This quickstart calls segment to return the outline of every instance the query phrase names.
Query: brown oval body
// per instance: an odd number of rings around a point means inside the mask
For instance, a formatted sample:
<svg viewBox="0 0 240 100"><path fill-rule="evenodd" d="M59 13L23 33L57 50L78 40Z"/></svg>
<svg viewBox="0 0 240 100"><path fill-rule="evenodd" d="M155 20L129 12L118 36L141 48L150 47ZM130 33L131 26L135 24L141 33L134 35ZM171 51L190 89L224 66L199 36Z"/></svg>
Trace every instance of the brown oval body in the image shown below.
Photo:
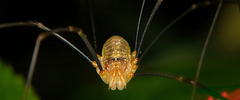
<svg viewBox="0 0 240 100"><path fill-rule="evenodd" d="M138 66L136 65L137 61L136 54L135 50L132 54L129 53L131 53L129 45L126 40L119 36L115 35L115 36L110 37L105 43L103 46L102 53L102 58L99 54L98 56L99 60L100 61L103 68L103 72L102 70L101 73L97 66L96 62L93 62L93 66L96 68L98 73L102 79L106 84L109 84L109 88L114 91L117 87L120 91L121 90L125 88L127 83L130 81L134 74Z"/></svg>
<svg viewBox="0 0 240 100"><path fill-rule="evenodd" d="M119 36L115 35L116 36L113 36L106 41L103 46L102 53L102 57L106 58L104 59L113 58L130 58L130 49L129 45L126 40Z"/></svg>

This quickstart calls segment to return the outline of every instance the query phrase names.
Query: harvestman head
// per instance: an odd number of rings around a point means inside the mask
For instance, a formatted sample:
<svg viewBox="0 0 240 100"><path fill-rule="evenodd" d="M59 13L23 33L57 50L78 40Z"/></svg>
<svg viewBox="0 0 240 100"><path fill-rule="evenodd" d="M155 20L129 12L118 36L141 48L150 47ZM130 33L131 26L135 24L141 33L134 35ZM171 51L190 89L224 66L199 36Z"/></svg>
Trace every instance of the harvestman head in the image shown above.
<svg viewBox="0 0 240 100"><path fill-rule="evenodd" d="M140 42L138 41L139 37L139 30L141 19L143 8L144 8L145 0L143 0L138 23L136 36L135 47L132 53L131 52L129 45L127 41L121 37L116 35L108 39L103 46L102 55L98 55L93 48L87 38L87 37L82 30L76 27L71 26L67 27L54 29L50 29L45 26L41 23L35 21L17 22L10 23L0 24L0 28L12 27L19 26L35 26L45 31L44 33L39 34L38 38L37 38L35 47L30 67L26 85L24 99L26 99L28 89L30 85L32 79L33 73L37 59L38 52L40 47L41 41L45 39L46 36L52 35L56 37L68 45L76 51L95 67L97 72L105 83L109 85L109 89L113 90L117 89L122 90L126 88L127 84L132 78L134 76L143 76L147 75L163 77L172 79L192 85L195 87L203 88L212 95L217 98L225 99L224 97L200 84L197 81L199 72L197 72L195 80L185 78L162 73L151 73L135 74L136 69L137 70L139 63L145 54L152 46L161 35L185 15L194 10L203 6L208 6L217 2L212 2L208 1L199 3L198 4L194 4L188 9L174 20L165 28L158 34L144 51L142 54L140 54L143 41L146 32L156 12L162 1L163 0L158 0L148 20L144 30L141 37ZM95 61L90 60L86 55L71 43L60 35L59 36L58 32L76 32L83 40L89 50ZM214 27L215 21L222 3L222 1L220 1L217 11L210 30L205 43L199 63L198 69L200 68L207 44L212 32L212 28ZM194 93L195 89L193 89L193 99L194 97ZM93 22L93 19L90 20Z"/></svg>

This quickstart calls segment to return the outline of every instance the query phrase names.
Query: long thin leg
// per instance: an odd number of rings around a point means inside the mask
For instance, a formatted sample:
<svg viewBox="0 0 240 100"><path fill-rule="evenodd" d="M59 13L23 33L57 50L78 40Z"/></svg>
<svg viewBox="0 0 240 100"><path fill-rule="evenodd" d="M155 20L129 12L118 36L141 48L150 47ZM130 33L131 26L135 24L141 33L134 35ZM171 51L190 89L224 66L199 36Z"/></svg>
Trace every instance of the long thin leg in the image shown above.
<svg viewBox="0 0 240 100"><path fill-rule="evenodd" d="M182 82L192 85L196 87L202 88L208 92L212 95L216 96L216 98L220 98L224 100L227 100L224 98L216 92L200 84L196 81L195 80L187 79L184 78L179 76L175 76L167 74L159 73L143 73L141 74L134 74L137 76L156 76L168 78L180 81L181 82ZM150 44L147 48L142 54L139 58L139 62L141 62L141 60L146 53L152 46L161 35L173 25L179 20L187 14L192 11L198 8L199 8L211 5L218 3L219 2L213 1L214 2L206 1L205 2L197 3L199 4L194 4L188 9L174 20L158 34ZM224 3L239 3L239 0L234 0L236 1L226 2ZM209 32L212 31L212 28L211 28ZM214 25L213 23L215 23L214 21L212 24ZM206 48L208 46L204 47ZM212 25L211 27L213 27ZM206 44L206 42L204 43ZM208 39L207 40L208 42ZM202 57L201 58L202 60Z"/></svg>
<svg viewBox="0 0 240 100"><path fill-rule="evenodd" d="M36 21L26 21L24 22L18 22L6 23L0 24L0 28L16 27L19 26L36 26L43 30L48 32L48 33L53 35L64 42L76 51L81 55L90 63L93 61L91 60L82 52L75 46L70 42L64 38L60 35L55 32L77 32L75 31L70 31L69 27L61 28L56 29L52 30L48 28L41 23Z"/></svg>
<svg viewBox="0 0 240 100"><path fill-rule="evenodd" d="M38 22L34 21L27 21L25 22L17 22L2 24L0 24L0 28L14 27L17 26L36 26L47 32L43 33L39 35L36 41L36 43L33 54L32 59L30 66L29 73L28 75L26 84L24 93L23 100L26 100L27 98L28 90L30 86L32 80L33 74L35 68L36 60L37 62L37 57L39 50L41 42L45 37L49 35L53 35L67 44L72 48L75 50L91 63L92 63L92 60L91 60L83 53L77 48L67 40L60 35L55 32L66 32L64 31L71 32L77 32L81 34L82 35L80 35L89 49L91 53L96 61L100 70L102 70L102 67L97 57L96 57L97 55L93 48L88 41L85 34L83 33L81 29L75 27L69 26L71 27L61 28L60 28L52 30L48 28L42 24Z"/></svg>
<svg viewBox="0 0 240 100"><path fill-rule="evenodd" d="M141 48L144 38L146 32L149 27L150 24L155 14L159 7L162 2L162 0L157 0L157 2L154 7L152 13L151 13L146 25L144 30L142 34L141 41L140 39L139 45L137 50L137 54L136 57L138 58L141 51Z"/></svg>
<svg viewBox="0 0 240 100"><path fill-rule="evenodd" d="M82 39L86 45L94 59L95 60L96 60L98 66L100 71L104 70L103 69L99 60L97 56L96 52L90 43L87 38L87 35L83 33L84 32L80 29L75 27L70 27L71 32L72 31L76 31L78 34Z"/></svg>
<svg viewBox="0 0 240 100"><path fill-rule="evenodd" d="M57 30L56 28L55 31L49 31L52 32L58 31L61 32L65 31L70 32L77 32L80 36L86 45L87 47L94 59L96 61L100 71L104 70L103 69L101 64L97 56L97 53L96 52L90 43L87 38L87 35L83 33L82 29L77 28L77 27L70 26L67 28L61 28ZM72 44L69 42L64 40L67 40L65 39L58 34L56 34L57 37L64 41L65 42L67 42L67 44ZM82 53L81 55L85 57L86 56ZM76 49L72 47L74 46L70 46L74 49ZM91 61L90 61L91 63L93 62ZM54 34L55 36L55 33L53 33ZM81 52L80 49L79 51ZM86 58L88 58L87 56Z"/></svg>
<svg viewBox="0 0 240 100"><path fill-rule="evenodd" d="M96 33L95 24L93 12L92 5L92 1L90 0L88 0L89 8L89 12L91 23L92 30L93 34L93 40L95 49L97 49L97 42Z"/></svg>
<svg viewBox="0 0 240 100"><path fill-rule="evenodd" d="M91 63L93 62L83 53L67 40L55 32L43 25L43 24L36 21L26 21L24 22L16 22L10 23L0 24L0 28L12 27L19 26L36 26L43 30L51 33L59 39L66 43L67 44L75 50L77 51L85 58ZM100 70L101 72L102 68L101 64L97 57L97 55L87 38L85 34L83 33L81 29L71 26L67 29L61 31L77 32L83 34L81 35L80 35L83 40L87 46L94 59L97 63Z"/></svg>
<svg viewBox="0 0 240 100"><path fill-rule="evenodd" d="M203 49L202 50L202 51L198 65L196 73L195 80L197 82L199 77L200 71L202 66L203 60L206 50L207 46L208 46L209 40L212 34L213 29L215 25L217 17L218 17L222 4L222 0L220 0L220 2L219 3L215 14L210 28L206 39L204 45ZM196 86L194 86L192 90L192 95L191 100L194 100L196 90Z"/></svg>
<svg viewBox="0 0 240 100"><path fill-rule="evenodd" d="M143 0L143 1L140 12L137 26L136 34L135 45L135 49L133 50L137 51L138 43L139 32L141 23L141 19L143 10L145 4L145 0Z"/></svg>
<svg viewBox="0 0 240 100"><path fill-rule="evenodd" d="M160 37L161 36L170 28L177 22L181 19L186 15L190 13L190 12L195 10L196 9L197 9L201 7L207 6L211 4L213 4L208 1L204 1L206 2L197 3L199 4L194 4L189 8L186 10L174 20L169 24L160 32L158 34L151 42L143 52L141 56L139 58L139 62L141 62L142 58L144 58L145 55L150 49L153 45Z"/></svg>
<svg viewBox="0 0 240 100"><path fill-rule="evenodd" d="M83 55L80 53L83 53L67 40L58 34L54 32L66 32L64 31L68 32L71 31L69 32L79 31L79 30L80 29L76 30L77 28L74 27L75 30L73 31L73 27L71 26L69 27L55 29L54 28L52 32L49 32L41 33L38 37L36 41L36 42L32 58L32 61L31 62L29 71L26 84L24 92L23 100L24 100L28 99L26 98L28 94L29 87L30 87L33 75L33 74L35 67L36 63L39 50L41 42L46 36L52 34L53 31L55 35L59 38L61 38L62 41L66 43L71 47L83 56L90 62L92 62L87 56L83 54ZM98 68L101 70L103 69L100 69L101 67ZM86 39L83 40L86 41ZM88 43L87 45L89 45Z"/></svg>
<svg viewBox="0 0 240 100"><path fill-rule="evenodd" d="M60 35L55 33L53 33L54 35L55 36L68 45L73 49L79 53L77 54L79 54L84 58L90 63L92 63L92 60L91 60L80 50L70 42L64 38ZM70 30L71 25L70 27L60 28L54 29L51 31L59 33L60 32L69 32ZM52 32L47 32L50 34L52 34Z"/></svg>
<svg viewBox="0 0 240 100"><path fill-rule="evenodd" d="M24 95L24 99L22 100L26 100L27 95L28 93L28 89L30 86L32 80L33 74L35 67L36 62L38 53L40 46L41 41L44 39L46 34L48 35L49 34L53 34L53 31L55 35L59 38L61 38L62 41L66 43L71 47L78 52L82 52L80 50L76 48L76 47L64 38L58 34L54 32L79 32L83 34L85 34L81 31L82 30L75 27L69 26L71 27L68 27L55 29L54 28L52 32L47 32L40 34L36 42L36 43L32 59L32 62L31 63L29 72L26 85ZM88 61L92 62L87 56L83 55L81 56L84 56L87 60L88 58ZM100 65L99 68L101 71L102 69L100 68L102 68L100 63L98 64ZM88 45L92 46L88 43L90 42L86 43L87 47ZM83 39L85 43L86 39L88 41L85 37L84 39ZM92 50L94 49L92 48L91 48ZM96 52L95 55L97 55ZM98 58L96 59L98 60ZM100 61L96 61L98 62Z"/></svg>
<svg viewBox="0 0 240 100"><path fill-rule="evenodd" d="M39 34L39 35L36 41L33 54L31 61L31 62L27 78L27 81L25 87L23 98L23 100L27 100L28 92L29 88L31 84L32 79L35 68L36 63L38 54L39 52L40 45L42 40L48 35L50 34Z"/></svg>
<svg viewBox="0 0 240 100"><path fill-rule="evenodd" d="M186 10L174 20L169 24L160 32L158 34L151 42L147 47L142 53L140 57L139 58L139 62L137 63L140 63L142 59L143 59L145 55L151 48L156 41L169 29L177 22L181 19L186 15L193 11L202 7L204 7L216 4L217 3L219 2L213 1L205 1L203 2L199 2L201 3L194 4L189 8ZM240 0L234 0L230 1L224 1L224 3L235 3L233 4L239 3L240 5ZM239 7L240 9L240 6Z"/></svg>
<svg viewBox="0 0 240 100"><path fill-rule="evenodd" d="M145 72L147 73L139 73L134 75L137 76L154 76L167 78L179 81L180 82L186 83L190 85L198 87L204 90L214 97L217 98L224 100L228 100L227 99L223 97L218 93L212 90L197 82L193 80L186 78L185 78L181 76L176 76L164 73L159 73L161 72L157 73L149 73Z"/></svg>

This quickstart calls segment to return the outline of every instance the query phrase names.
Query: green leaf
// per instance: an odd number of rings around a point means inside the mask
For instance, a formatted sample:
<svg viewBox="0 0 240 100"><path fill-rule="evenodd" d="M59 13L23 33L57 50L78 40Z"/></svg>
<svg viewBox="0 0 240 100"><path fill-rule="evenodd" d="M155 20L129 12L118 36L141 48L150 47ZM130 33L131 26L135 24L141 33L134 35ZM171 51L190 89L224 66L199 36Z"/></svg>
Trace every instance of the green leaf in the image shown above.
<svg viewBox="0 0 240 100"><path fill-rule="evenodd" d="M0 58L0 100L21 100L23 97L25 85L25 81L22 76L15 73L14 72L11 66L11 65L4 63ZM32 88L30 88L28 95L28 99L26 100L39 100L38 96L36 94Z"/></svg>

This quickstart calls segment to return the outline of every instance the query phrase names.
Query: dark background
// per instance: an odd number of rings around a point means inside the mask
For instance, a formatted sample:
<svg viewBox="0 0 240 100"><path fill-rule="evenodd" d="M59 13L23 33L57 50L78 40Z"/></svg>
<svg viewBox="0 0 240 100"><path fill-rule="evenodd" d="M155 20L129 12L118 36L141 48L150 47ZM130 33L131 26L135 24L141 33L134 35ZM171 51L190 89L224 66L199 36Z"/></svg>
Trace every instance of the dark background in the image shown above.
<svg viewBox="0 0 240 100"><path fill-rule="evenodd" d="M125 90L121 91L114 91L108 90L108 85L105 84L96 73L95 68L73 50L54 37L52 35L42 42L33 81L32 84L40 98L44 100L59 99L57 100L82 99L150 99L175 100L185 100L190 98L192 87L183 83L168 79L156 77L137 77L132 79ZM137 73L150 72L162 72L186 77L190 78L194 78L198 62L204 42L216 9L217 5L211 5L194 11L186 16L165 33L148 53L140 64ZM232 91L238 88L240 83L239 76L240 66L239 59L240 42L238 25L239 27L239 11L235 4L235 9L225 8L234 6L224 5L225 9L222 9L207 50L201 71L199 81L209 87L219 92L225 90ZM65 27L71 25L79 27L87 34L90 41L93 42L92 31L89 13L89 6L86 0L31 0L0 0L0 23L4 23L20 21L35 20L41 22L49 28ZM142 0L92 0L92 6L95 22L98 46L97 52L101 55L101 49L104 42L111 36L116 34L121 36L128 41L133 50L134 45L136 28ZM0 30L0 56L4 61L13 65L16 73L21 74L26 78L32 54L37 34L43 32L39 29L30 27L15 27ZM201 2L201 0L164 0L152 22L145 38L143 48L146 48L148 44L163 28L194 3ZM60 33L92 59L86 47L77 34ZM141 30L142 31L153 6L155 5L156 0L147 0L143 14L143 18ZM197 100L203 100L203 98L207 98L208 94L201 89L197 89L196 96Z"/></svg>

